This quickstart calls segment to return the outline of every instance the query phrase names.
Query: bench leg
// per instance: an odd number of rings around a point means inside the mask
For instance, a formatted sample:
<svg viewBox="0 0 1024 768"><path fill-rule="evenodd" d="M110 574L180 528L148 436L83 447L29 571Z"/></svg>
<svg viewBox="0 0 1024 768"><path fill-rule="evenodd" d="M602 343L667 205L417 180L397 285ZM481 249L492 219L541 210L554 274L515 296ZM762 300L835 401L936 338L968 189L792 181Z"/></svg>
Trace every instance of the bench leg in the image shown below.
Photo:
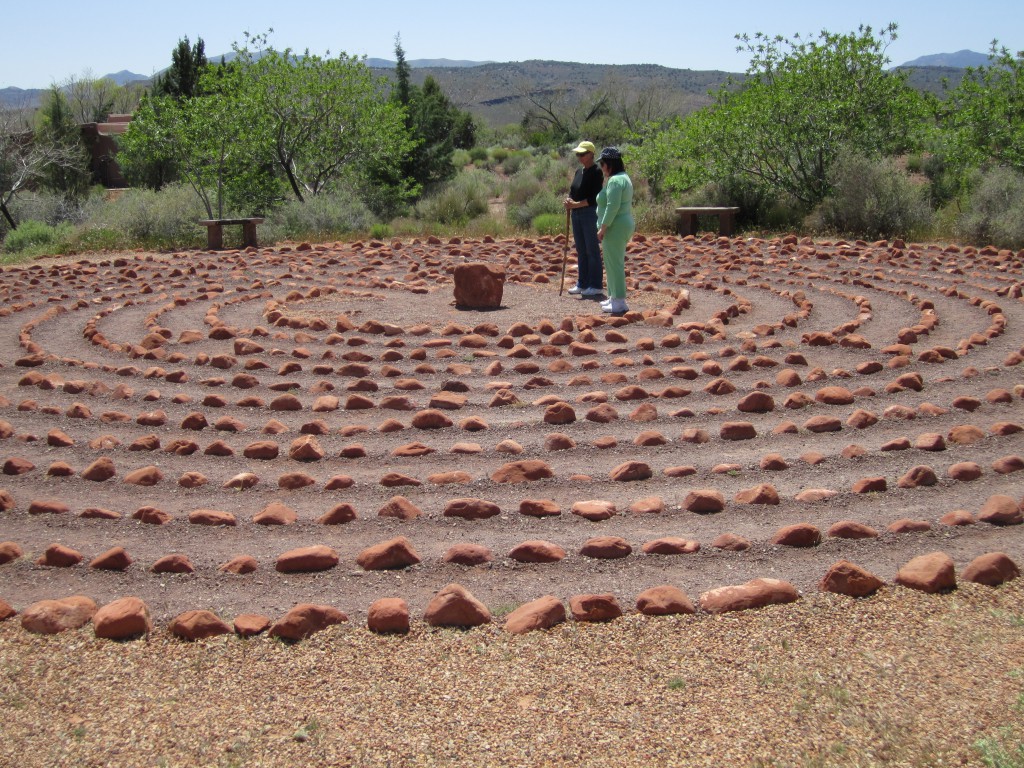
<svg viewBox="0 0 1024 768"><path fill-rule="evenodd" d="M244 247L258 247L257 236L257 226L255 222L246 222L242 224L243 232L243 236L242 238Z"/></svg>
<svg viewBox="0 0 1024 768"><path fill-rule="evenodd" d="M727 212L719 215L719 219L720 225L719 229L720 235L730 237L733 235L735 227L735 215L731 212Z"/></svg>
<svg viewBox="0 0 1024 768"><path fill-rule="evenodd" d="M685 213L679 215L679 220L677 224L677 232L682 238L690 235L695 235L697 231L697 218L696 214Z"/></svg>
<svg viewBox="0 0 1024 768"><path fill-rule="evenodd" d="M223 226L220 224L207 224L207 242L209 250L223 250Z"/></svg>

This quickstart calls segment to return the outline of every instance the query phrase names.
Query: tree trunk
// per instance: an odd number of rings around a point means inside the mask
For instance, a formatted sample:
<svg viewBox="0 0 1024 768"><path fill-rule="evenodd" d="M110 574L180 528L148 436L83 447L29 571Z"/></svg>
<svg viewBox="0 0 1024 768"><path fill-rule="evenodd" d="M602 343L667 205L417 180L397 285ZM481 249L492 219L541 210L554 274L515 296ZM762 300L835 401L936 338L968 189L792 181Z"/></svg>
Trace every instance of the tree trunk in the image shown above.
<svg viewBox="0 0 1024 768"><path fill-rule="evenodd" d="M13 218L6 205L4 202L0 202L0 212L7 221L12 231L17 229L17 224Z"/></svg>

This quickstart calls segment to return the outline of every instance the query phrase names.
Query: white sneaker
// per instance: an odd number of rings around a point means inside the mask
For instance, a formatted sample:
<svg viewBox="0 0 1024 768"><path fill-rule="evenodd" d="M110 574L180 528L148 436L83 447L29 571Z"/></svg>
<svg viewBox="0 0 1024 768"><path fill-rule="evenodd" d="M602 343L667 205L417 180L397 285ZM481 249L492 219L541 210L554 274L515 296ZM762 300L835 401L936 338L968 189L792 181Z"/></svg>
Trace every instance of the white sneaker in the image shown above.
<svg viewBox="0 0 1024 768"><path fill-rule="evenodd" d="M602 289L598 288L585 288L580 292L582 296L588 297L589 296L596 296L603 295Z"/></svg>
<svg viewBox="0 0 1024 768"><path fill-rule="evenodd" d="M612 306L613 300L610 298L600 303L600 307L604 310L610 310L611 306Z"/></svg>
<svg viewBox="0 0 1024 768"><path fill-rule="evenodd" d="M574 295L578 295L582 293L583 289L577 284L568 290L568 293Z"/></svg>
<svg viewBox="0 0 1024 768"><path fill-rule="evenodd" d="M602 304L602 311L611 314L624 314L628 311L628 307L626 304L625 299L611 299L609 305Z"/></svg>

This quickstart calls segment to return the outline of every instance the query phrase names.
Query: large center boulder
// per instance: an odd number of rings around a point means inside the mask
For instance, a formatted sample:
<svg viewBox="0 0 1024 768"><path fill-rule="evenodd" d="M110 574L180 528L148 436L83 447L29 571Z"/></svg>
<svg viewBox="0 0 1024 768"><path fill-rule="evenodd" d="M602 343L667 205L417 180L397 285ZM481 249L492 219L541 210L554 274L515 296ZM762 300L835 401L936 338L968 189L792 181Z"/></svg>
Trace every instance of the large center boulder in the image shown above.
<svg viewBox="0 0 1024 768"><path fill-rule="evenodd" d="M456 306L469 309L494 309L501 306L505 276L503 267L480 262L474 262L454 267L454 298Z"/></svg>

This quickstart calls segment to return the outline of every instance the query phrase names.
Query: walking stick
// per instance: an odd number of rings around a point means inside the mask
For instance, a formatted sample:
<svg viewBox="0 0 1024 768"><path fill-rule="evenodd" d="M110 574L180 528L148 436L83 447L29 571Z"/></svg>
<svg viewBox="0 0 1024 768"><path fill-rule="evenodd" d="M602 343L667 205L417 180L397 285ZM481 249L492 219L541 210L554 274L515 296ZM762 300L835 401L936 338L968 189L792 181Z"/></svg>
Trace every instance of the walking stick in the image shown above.
<svg viewBox="0 0 1024 768"><path fill-rule="evenodd" d="M563 292L568 250L568 240L570 220L570 212L567 208L566 213L565 234L563 246L563 256L561 270L561 274L559 296L561 296Z"/></svg>

